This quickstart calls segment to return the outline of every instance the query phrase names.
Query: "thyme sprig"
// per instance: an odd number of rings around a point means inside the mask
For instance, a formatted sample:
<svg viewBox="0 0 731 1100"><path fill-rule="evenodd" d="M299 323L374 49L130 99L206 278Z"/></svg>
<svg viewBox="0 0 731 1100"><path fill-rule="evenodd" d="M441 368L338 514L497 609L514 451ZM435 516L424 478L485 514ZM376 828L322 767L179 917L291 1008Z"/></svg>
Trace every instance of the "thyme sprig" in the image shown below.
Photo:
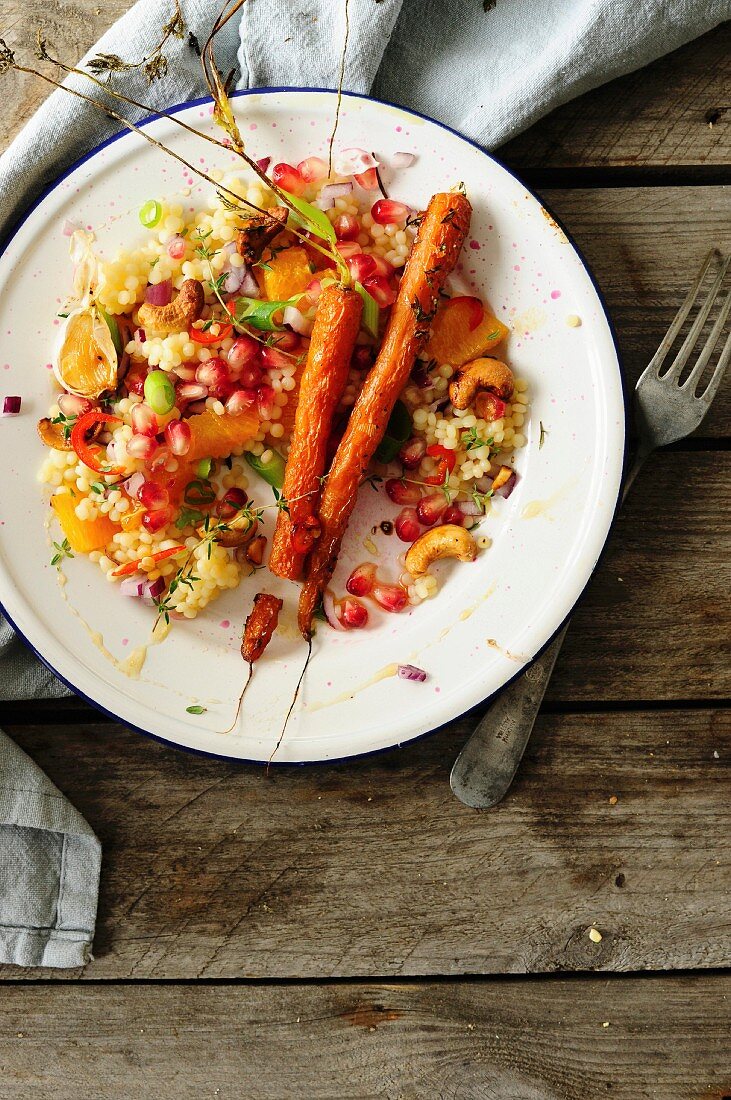
<svg viewBox="0 0 731 1100"><path fill-rule="evenodd" d="M73 559L75 555L71 551L70 543L66 537L61 543L53 541L53 546L56 552L51 559L50 564L58 568L61 562L66 558Z"/></svg>
<svg viewBox="0 0 731 1100"><path fill-rule="evenodd" d="M175 0L175 12L171 19L163 26L161 39L149 54L137 61L129 62L114 54L97 54L88 61L88 69L95 74L106 74L110 77L113 72L129 71L141 68L150 84L167 74L168 62L163 52L164 47L171 37L182 39L187 29L179 5L179 0Z"/></svg>

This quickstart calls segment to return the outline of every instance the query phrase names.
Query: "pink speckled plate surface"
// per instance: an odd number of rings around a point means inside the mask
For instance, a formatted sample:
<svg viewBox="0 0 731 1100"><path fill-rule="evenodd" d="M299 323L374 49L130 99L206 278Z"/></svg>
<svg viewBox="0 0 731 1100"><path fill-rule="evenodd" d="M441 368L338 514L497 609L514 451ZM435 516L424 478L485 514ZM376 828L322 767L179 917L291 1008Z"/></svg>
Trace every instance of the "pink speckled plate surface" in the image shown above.
<svg viewBox="0 0 731 1100"><path fill-rule="evenodd" d="M346 757L401 743L453 718L499 689L536 655L570 612L597 562L613 517L621 479L625 415L619 367L612 334L596 289L579 255L533 195L493 159L455 133L407 111L357 96L345 96L336 145L373 147L387 163L397 150L419 155L413 167L385 173L391 195L419 208L433 191L464 181L474 209L471 232L454 285L457 291L480 294L512 329L508 357L515 371L530 380L531 411L524 430L529 444L516 455L519 484L508 501L497 501L481 530L494 540L474 565L440 562L440 595L401 616L380 615L362 632L319 631L304 686L276 760L304 762ZM78 558L66 563L68 605L62 599L43 524L48 514L47 495L35 478L44 453L34 427L48 406L51 389L48 365L56 337L57 311L72 282L64 219L95 227L102 254L140 238L137 210L147 198L177 192L192 181L179 165L133 135L126 135L97 150L57 184L27 216L0 259L1 392L23 396L22 415L0 421L5 476L0 483L0 604L31 645L76 691L126 723L183 747L239 759L267 760L275 744L306 652L294 629L297 588L260 573L214 603L196 621L176 623L164 644L151 648L139 679L130 679L94 643L79 614L118 663L148 637L153 612L107 583L96 566ZM294 162L325 150L335 108L333 92L271 89L236 97L236 109L252 155ZM284 595L283 627L259 664L236 732L227 735L245 670L238 652L241 625L256 590L262 587ZM390 506L365 489L347 538L335 585L364 556L363 539ZM159 119L149 131L196 164L227 167L210 146ZM430 673L424 684L401 681L388 673L399 662L412 662ZM208 104L180 107L181 116L195 126L211 127ZM394 537L373 535L385 574L398 549ZM193 701L207 708L200 716L185 712ZM539 449L539 422L547 434Z"/></svg>

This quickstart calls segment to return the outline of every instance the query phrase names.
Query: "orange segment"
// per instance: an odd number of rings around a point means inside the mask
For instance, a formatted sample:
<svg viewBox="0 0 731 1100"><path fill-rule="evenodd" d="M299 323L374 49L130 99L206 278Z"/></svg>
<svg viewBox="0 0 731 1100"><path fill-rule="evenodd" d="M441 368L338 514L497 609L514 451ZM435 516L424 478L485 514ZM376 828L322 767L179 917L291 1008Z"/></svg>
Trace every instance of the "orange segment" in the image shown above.
<svg viewBox="0 0 731 1100"><path fill-rule="evenodd" d="M76 552L86 554L105 547L120 529L119 525L113 522L105 515L100 515L96 520L80 520L75 513L75 509L84 497L78 494L73 497L69 492L51 497L51 505L59 520L64 534L72 550Z"/></svg>
<svg viewBox="0 0 731 1100"><path fill-rule="evenodd" d="M425 350L428 357L435 359L439 365L447 363L456 367L483 355L498 344L508 336L510 330L486 310L482 319L477 327L470 331L470 324L472 320L472 307L469 300L463 299L452 302L447 301L440 309L433 323L431 336Z"/></svg>
<svg viewBox="0 0 731 1100"><path fill-rule="evenodd" d="M261 267L261 280L266 298L271 301L285 301L304 290L313 277L307 254L304 248L294 246L277 253L265 262L270 270Z"/></svg>
<svg viewBox="0 0 731 1100"><path fill-rule="evenodd" d="M121 528L126 532L139 528L141 525L142 516L145 510L140 504L132 509L124 513L121 518Z"/></svg>
<svg viewBox="0 0 731 1100"><path fill-rule="evenodd" d="M255 409L250 408L235 416L227 414L220 416L210 410L190 417L187 421L192 433L191 445L186 457L187 462L193 462L205 457L218 458L228 457L235 450L239 450L252 440L259 427L259 418Z"/></svg>

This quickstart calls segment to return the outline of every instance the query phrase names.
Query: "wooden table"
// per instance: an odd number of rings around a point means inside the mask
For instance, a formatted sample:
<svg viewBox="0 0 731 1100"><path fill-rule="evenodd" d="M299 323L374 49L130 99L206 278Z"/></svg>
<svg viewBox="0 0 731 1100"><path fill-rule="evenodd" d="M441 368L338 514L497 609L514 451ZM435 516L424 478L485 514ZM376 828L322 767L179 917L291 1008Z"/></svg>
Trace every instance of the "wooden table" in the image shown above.
<svg viewBox="0 0 731 1100"><path fill-rule="evenodd" d="M104 861L94 961L81 972L0 970L0 1098L59 1098L328 1097L487 1100L691 1100L731 1096L731 907L729 791L723 780L731 752L728 537L730 385L696 436L654 458L641 476L577 613L519 777L501 807L483 815L467 809L449 794L449 766L483 708L413 745L351 764L263 771L174 752L101 717L78 701L0 705L0 722L71 798L103 840ZM597 276L616 324L630 387L654 351L704 253L713 244L729 247L729 29L720 28L675 54L562 108L500 151L569 226ZM65 54L76 54L126 8L126 0L10 1L10 39L21 40L42 14ZM29 83L17 91L0 140L19 127L45 91Z"/></svg>

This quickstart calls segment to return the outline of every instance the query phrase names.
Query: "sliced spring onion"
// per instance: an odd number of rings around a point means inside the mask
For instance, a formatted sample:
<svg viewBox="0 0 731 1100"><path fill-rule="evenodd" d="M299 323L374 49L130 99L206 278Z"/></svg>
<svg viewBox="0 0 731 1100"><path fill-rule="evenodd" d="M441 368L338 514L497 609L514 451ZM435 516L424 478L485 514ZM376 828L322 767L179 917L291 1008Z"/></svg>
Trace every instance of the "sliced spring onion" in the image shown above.
<svg viewBox="0 0 731 1100"><path fill-rule="evenodd" d="M274 488L281 490L284 482L285 462L282 456L276 451L270 450L271 458L266 462L262 462L261 457L249 452L244 452L244 457L252 469L265 481Z"/></svg>
<svg viewBox="0 0 731 1100"><path fill-rule="evenodd" d="M118 356L122 355L124 351L124 346L118 324L115 318L109 314L102 308L98 307L100 315L106 324L116 351Z"/></svg>
<svg viewBox="0 0 731 1100"><path fill-rule="evenodd" d="M302 295L298 295L286 301L261 301L253 298L241 297L236 298L236 310L235 319L238 324L245 323L264 331L272 331L282 328L274 319L275 315L290 306L296 305Z"/></svg>
<svg viewBox="0 0 731 1100"><path fill-rule="evenodd" d="M393 461L402 447L411 436L412 428L412 418L407 408L401 400L397 400L390 417L384 437L375 453L377 460L384 463Z"/></svg>
<svg viewBox="0 0 731 1100"><path fill-rule="evenodd" d="M290 194L288 196L290 204L296 208L297 214L290 212L290 221L299 224L317 236L334 244L336 240L336 235L333 227L323 211L302 199Z"/></svg>
<svg viewBox="0 0 731 1100"><path fill-rule="evenodd" d="M379 308L377 302L361 283L355 282L355 289L361 297L363 302L362 325L371 336L378 336Z"/></svg>
<svg viewBox="0 0 731 1100"><path fill-rule="evenodd" d="M184 492L184 499L185 503L194 507L210 504L216 499L216 495L215 491L210 483L201 479L190 481L186 486Z"/></svg>
<svg viewBox="0 0 731 1100"><path fill-rule="evenodd" d="M162 205L156 200L148 200L141 208L139 214L139 219L142 225L147 228L153 228L158 224L162 216Z"/></svg>
<svg viewBox="0 0 731 1100"><path fill-rule="evenodd" d="M200 459L195 468L195 473L199 478L206 479L210 476L213 465L213 459L209 457Z"/></svg>
<svg viewBox="0 0 731 1100"><path fill-rule="evenodd" d="M144 384L144 394L145 400L155 413L159 415L166 415L175 405L175 389L167 373L161 370L155 370L146 376Z"/></svg>

